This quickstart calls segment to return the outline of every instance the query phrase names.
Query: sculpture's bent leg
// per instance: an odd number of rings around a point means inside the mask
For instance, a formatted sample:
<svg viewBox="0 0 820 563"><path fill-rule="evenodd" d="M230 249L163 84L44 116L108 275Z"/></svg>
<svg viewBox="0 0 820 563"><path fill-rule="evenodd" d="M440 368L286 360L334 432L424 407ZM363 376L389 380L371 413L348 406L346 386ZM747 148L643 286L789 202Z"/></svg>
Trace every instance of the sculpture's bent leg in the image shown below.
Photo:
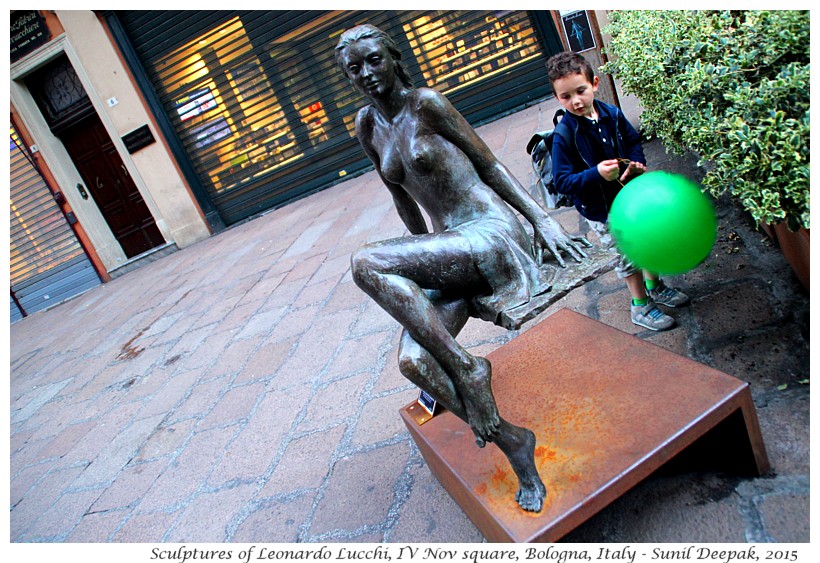
<svg viewBox="0 0 820 563"><path fill-rule="evenodd" d="M389 240L363 246L352 257L352 272L355 283L403 326L415 340L435 358L438 364L449 376L466 410L467 419L477 437L490 442L499 427L500 420L491 387L491 366L486 359L473 356L459 345L440 317L436 308L423 288L455 290L467 295L487 290L484 280L474 265L469 242L460 233L442 233Z"/></svg>
<svg viewBox="0 0 820 563"><path fill-rule="evenodd" d="M541 510L546 494L546 489L539 475L534 461L535 435L528 429L516 426L499 417L499 428L489 440L495 442L508 459L519 481L519 489L516 495L516 501L525 510L536 512ZM432 355L422 347L405 331L402 337L399 355L399 364L402 374L414 383L429 393L445 408L469 424L469 415L451 380ZM478 445L483 446L483 438L476 435Z"/></svg>
<svg viewBox="0 0 820 563"><path fill-rule="evenodd" d="M508 459L519 481L519 489L516 495L516 501L525 510L536 512L541 511L546 493L546 489L538 474L534 461L535 437L530 430L516 426L500 417L498 430L492 439ZM429 393L445 408L469 424L469 414L451 379L434 357L414 340L410 333L405 330L401 339L399 351L399 369L405 377ZM463 300L451 301L442 301L436 300L436 307L440 313L443 324L455 335L461 330L469 317L467 304ZM476 441L480 447L484 447L484 439L477 434Z"/></svg>

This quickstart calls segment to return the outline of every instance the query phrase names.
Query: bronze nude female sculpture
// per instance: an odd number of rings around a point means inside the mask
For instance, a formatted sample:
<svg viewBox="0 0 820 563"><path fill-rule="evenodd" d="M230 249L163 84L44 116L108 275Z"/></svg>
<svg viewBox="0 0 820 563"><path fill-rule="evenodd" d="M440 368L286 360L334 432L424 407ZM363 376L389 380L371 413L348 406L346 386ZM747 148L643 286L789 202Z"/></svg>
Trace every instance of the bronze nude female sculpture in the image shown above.
<svg viewBox="0 0 820 563"><path fill-rule="evenodd" d="M354 87L371 102L357 113L356 133L361 145L391 194L398 212L411 235L364 245L351 258L353 281L404 327L399 350L399 367L404 376L434 397L444 407L469 424L480 447L493 441L507 457L520 483L515 499L524 510L540 512L547 492L534 463L535 436L531 430L513 425L500 416L491 389L491 365L487 359L469 354L454 338L472 316L499 323L499 315L550 289L549 280L540 267L546 249L563 267L562 250L579 262L586 256L578 244L590 245L585 239L569 237L559 224L548 216L493 154L459 112L440 93L428 88L413 88L394 41L380 29L366 24L344 31L336 48L336 61ZM512 209L517 210L533 227L532 239ZM425 210L433 226L430 233L420 208Z"/></svg>

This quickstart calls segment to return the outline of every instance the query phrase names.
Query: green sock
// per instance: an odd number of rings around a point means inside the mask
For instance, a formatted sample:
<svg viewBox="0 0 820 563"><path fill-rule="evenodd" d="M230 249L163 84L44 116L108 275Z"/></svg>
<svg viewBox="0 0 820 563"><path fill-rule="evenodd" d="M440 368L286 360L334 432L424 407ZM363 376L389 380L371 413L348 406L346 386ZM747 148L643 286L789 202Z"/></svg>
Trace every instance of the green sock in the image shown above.
<svg viewBox="0 0 820 563"><path fill-rule="evenodd" d="M645 278L645 285L647 289L651 290L655 288L660 283L659 280L653 280L649 278Z"/></svg>
<svg viewBox="0 0 820 563"><path fill-rule="evenodd" d="M646 297L645 298L639 299L633 298L632 300L632 304L636 306L643 306L647 304L650 298Z"/></svg>

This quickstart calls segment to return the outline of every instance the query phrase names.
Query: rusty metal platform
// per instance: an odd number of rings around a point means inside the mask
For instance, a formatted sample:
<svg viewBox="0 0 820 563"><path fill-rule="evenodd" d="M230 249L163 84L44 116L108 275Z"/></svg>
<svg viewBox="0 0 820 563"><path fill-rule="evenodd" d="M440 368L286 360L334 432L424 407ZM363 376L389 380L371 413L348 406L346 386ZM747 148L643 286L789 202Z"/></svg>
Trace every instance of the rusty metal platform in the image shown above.
<svg viewBox="0 0 820 563"><path fill-rule="evenodd" d="M520 510L514 500L518 482L503 454L492 444L479 450L467 425L446 411L419 426L408 414L409 404L399 412L432 472L490 542L555 542L674 458L680 459L705 443L711 450L694 454L715 468L724 462L756 476L768 472L768 462L748 384L740 380L566 309L559 311L487 356L493 364L493 389L502 416L513 423L530 428L537 435L536 462L548 492L544 507L537 515Z"/></svg>

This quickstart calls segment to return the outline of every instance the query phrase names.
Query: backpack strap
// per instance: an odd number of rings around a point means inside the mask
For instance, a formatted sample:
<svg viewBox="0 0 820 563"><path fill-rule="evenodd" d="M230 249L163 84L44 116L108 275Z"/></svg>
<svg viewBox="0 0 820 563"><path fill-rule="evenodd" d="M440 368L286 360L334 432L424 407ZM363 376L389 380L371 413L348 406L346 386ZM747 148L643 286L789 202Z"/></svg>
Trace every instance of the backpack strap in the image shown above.
<svg viewBox="0 0 820 563"><path fill-rule="evenodd" d="M558 122L555 127L554 134L559 135L562 139L569 147L573 147L573 135L568 125L562 122Z"/></svg>
<svg viewBox="0 0 820 563"><path fill-rule="evenodd" d="M567 113L563 108L559 108L555 113L553 117L554 133L560 136L569 147L573 147L574 136L568 125L563 120L563 116Z"/></svg>
<svg viewBox="0 0 820 563"><path fill-rule="evenodd" d="M563 121L558 122L554 130L554 134L559 135L569 148L575 148L575 135L572 129ZM591 168L592 167L583 156L580 152L576 150L577 155L587 168ZM563 110L560 110L563 114Z"/></svg>
<svg viewBox="0 0 820 563"><path fill-rule="evenodd" d="M559 117L563 117L566 113L564 109L560 108L555 113L552 120L553 122L554 129L545 131L537 132L533 135L527 144L526 149L527 153L531 154L536 145L540 142L546 140L551 132L556 131L560 122ZM564 129L566 130L562 137L568 144L570 141L570 132L565 124Z"/></svg>

